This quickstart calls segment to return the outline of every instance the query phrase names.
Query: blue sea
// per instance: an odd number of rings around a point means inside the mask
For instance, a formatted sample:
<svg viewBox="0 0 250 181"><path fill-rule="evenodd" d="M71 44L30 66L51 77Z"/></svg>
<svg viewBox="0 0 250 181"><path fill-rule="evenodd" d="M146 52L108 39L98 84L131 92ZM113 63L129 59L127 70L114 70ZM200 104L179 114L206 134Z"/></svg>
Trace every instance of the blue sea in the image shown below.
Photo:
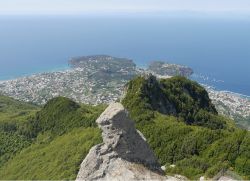
<svg viewBox="0 0 250 181"><path fill-rule="evenodd" d="M84 16L13 16L0 16L0 80L4 80L40 72L58 70L67 68L67 62L69 58L76 56L99 54L106 54L121 57L125 57L133 59L140 66L146 66L150 61L157 60L163 60L172 63L187 65L194 69L195 73L193 78L207 84L214 86L218 89L231 91L250 96L250 20L233 18L227 18L184 16L92 16Z"/></svg>

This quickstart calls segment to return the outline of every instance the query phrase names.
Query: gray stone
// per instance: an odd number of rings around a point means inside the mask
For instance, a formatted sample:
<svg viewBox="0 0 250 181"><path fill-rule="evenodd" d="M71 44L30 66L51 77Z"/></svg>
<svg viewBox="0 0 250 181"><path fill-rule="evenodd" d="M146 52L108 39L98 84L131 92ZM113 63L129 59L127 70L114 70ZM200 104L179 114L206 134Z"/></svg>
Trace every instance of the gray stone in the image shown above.
<svg viewBox="0 0 250 181"><path fill-rule="evenodd" d="M80 170L77 176L77 180L150 180L168 180L166 179L176 180L175 178L165 177L157 160L142 134L135 129L134 122L129 117L128 113L120 103L113 103L106 109L96 121L102 132L103 143L93 147L82 163Z"/></svg>

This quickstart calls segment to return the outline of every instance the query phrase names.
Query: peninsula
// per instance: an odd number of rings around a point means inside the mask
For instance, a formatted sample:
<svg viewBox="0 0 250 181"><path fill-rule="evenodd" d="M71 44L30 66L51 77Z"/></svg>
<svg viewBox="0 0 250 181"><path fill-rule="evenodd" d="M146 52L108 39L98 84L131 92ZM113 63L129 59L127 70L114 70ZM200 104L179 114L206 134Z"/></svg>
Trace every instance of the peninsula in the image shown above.
<svg viewBox="0 0 250 181"><path fill-rule="evenodd" d="M154 61L149 64L148 68L139 68L131 59L114 57L107 55L95 55L91 56L86 56L71 58L68 63L70 67L68 70L52 72L42 73L16 79L4 81L0 82L0 93L4 95L9 96L22 101L34 103L40 105L44 105L51 99L55 97L62 96L67 97L79 103L83 103L96 105L101 103L108 104L120 100L124 92L125 85L132 79L137 76L151 74L159 78L168 78L179 75L188 77L193 74L193 70L189 67L175 64L166 63L163 61ZM239 95L215 90L211 87L205 86L213 102L220 113L235 119L238 125L247 129L250 129L250 99L241 97Z"/></svg>

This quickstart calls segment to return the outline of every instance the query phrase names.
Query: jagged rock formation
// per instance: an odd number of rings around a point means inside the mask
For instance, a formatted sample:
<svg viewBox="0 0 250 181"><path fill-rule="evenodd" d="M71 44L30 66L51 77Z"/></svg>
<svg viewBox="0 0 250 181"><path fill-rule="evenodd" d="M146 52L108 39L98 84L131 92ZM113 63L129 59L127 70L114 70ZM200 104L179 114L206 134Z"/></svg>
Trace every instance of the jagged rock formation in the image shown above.
<svg viewBox="0 0 250 181"><path fill-rule="evenodd" d="M77 180L146 180L166 180L168 177L163 176L163 172L156 158L146 142L142 134L136 130L134 126L134 122L129 119L128 113L120 103L113 103L106 109L96 121L101 129L102 131L103 143L96 146L92 148L87 156L82 163L80 170L77 177Z"/></svg>

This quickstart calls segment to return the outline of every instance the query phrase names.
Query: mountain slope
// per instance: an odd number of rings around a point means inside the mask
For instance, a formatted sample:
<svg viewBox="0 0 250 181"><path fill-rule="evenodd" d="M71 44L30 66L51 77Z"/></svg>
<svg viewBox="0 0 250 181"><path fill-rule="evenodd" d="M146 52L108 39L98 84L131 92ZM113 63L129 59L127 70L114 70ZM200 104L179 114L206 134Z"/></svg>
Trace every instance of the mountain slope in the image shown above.
<svg viewBox="0 0 250 181"><path fill-rule="evenodd" d="M39 107L33 104L25 103L6 96L0 95L0 124L2 124L8 122L22 121L25 120L35 112L40 109L39 108Z"/></svg>
<svg viewBox="0 0 250 181"><path fill-rule="evenodd" d="M96 119L106 106L95 106L81 105L74 102L69 99L62 97L51 99L41 110L38 109L34 114L34 115L16 125L16 129L11 131L1 130L0 133L0 171L1 179L52 179L73 179L75 178L79 168L81 160L85 157L91 147L101 141L100 133L98 128L96 128L95 121Z"/></svg>
<svg viewBox="0 0 250 181"><path fill-rule="evenodd" d="M250 179L250 136L249 132L237 128L231 120L219 115L210 100L206 91L198 84L182 77L176 77L165 80L158 80L151 76L147 77L138 77L129 82L126 88L127 92L122 102L124 106L130 112L130 116L135 122L136 126L145 136L150 146L153 150L161 165L165 165L167 175L172 174L179 174L184 175L191 179L197 179L201 176L206 176L211 178L223 169L229 169L242 176L243 179ZM31 109L30 115L15 121L10 120L5 122L14 124L14 130L11 126L0 130L0 173L1 179L49 179L47 180L75 179L80 166L80 164L92 146L101 142L100 130L96 127L95 121L100 114L105 109L104 105L95 106L83 105L76 103L69 99L61 97L49 101L43 108L37 108Z"/></svg>
<svg viewBox="0 0 250 181"><path fill-rule="evenodd" d="M24 148L30 145L31 141L26 137L18 133L22 126L30 118L35 115L35 113L41 108L35 105L22 102L16 100L2 95L0 95L0 166L6 162L16 154Z"/></svg>
<svg viewBox="0 0 250 181"><path fill-rule="evenodd" d="M250 159L249 132L236 128L232 121L219 115L211 102L205 89L200 86L196 83L182 77L175 77L163 80L158 80L150 87L160 87L161 94L156 94L152 88L145 92L145 86L152 82L152 77L139 77L129 82L127 86L127 93L122 102L131 114L132 119L134 119L137 127L146 137L151 147L156 154L161 164L167 167L166 173L176 173L184 175L192 179L197 179L201 176L205 175L211 178L224 168L227 169L232 169L246 178L250 178ZM177 113L164 113L152 103L152 99L160 95L160 100L168 99L170 105L166 105L175 109ZM168 165L176 165L174 168Z"/></svg>
<svg viewBox="0 0 250 181"><path fill-rule="evenodd" d="M215 129L221 128L225 125L223 121L216 121L219 119L218 114L214 106L209 98L208 94L205 89L195 82L194 82L183 77L175 77L168 79L163 79L158 82L154 76L151 75L147 77L138 77L134 79L127 84L127 92L125 98L123 99L123 103L129 110L134 119L138 122L147 120L154 117L154 110L165 115L171 115L176 116L181 119L188 124L193 125L200 125L208 127Z"/></svg>
<svg viewBox="0 0 250 181"><path fill-rule="evenodd" d="M71 180L75 179L80 166L81 161L83 160L92 146L101 142L101 138L99 130L96 128L76 128L71 131L50 141L50 134L46 134L40 135L38 139L32 145L25 149L19 154L2 167L0 169L0 174L2 179L13 180L67 180Z"/></svg>
<svg viewBox="0 0 250 181"><path fill-rule="evenodd" d="M38 112L33 119L28 122L26 131L23 133L29 136L33 137L38 135L38 133L42 133L47 131L51 131L55 135L60 135L71 130L72 128L81 127L91 127L95 126L95 120L104 108L104 106L100 105L99 106L81 105L67 98L63 97L59 97L49 100L46 105Z"/></svg>

